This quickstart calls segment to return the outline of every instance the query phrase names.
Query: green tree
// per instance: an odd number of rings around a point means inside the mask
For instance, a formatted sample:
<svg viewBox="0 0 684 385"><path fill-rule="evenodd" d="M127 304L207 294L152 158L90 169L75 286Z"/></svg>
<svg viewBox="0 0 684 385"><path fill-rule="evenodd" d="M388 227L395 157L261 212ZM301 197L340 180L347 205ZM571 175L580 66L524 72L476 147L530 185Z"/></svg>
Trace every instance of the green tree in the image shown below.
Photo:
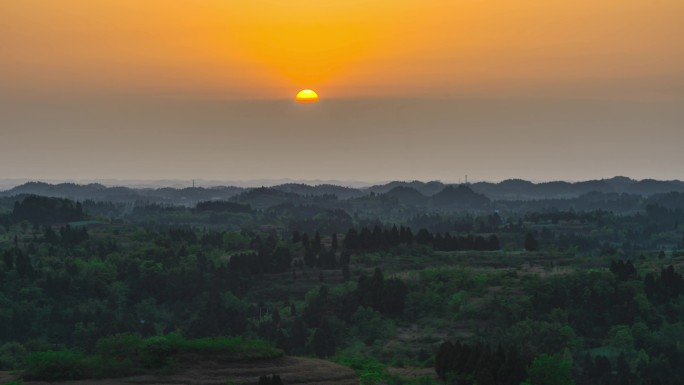
<svg viewBox="0 0 684 385"><path fill-rule="evenodd" d="M575 381L572 376L571 367L571 362L564 360L561 356L542 354L535 358L528 370L528 380L522 385L575 385Z"/></svg>
<svg viewBox="0 0 684 385"><path fill-rule="evenodd" d="M249 246L250 238L241 234L238 232L226 232L223 237L223 244L226 250L244 250Z"/></svg>
<svg viewBox="0 0 684 385"><path fill-rule="evenodd" d="M634 347L634 340L630 326L624 325L615 325L610 328L608 340L609 345L623 351L628 350L632 350Z"/></svg>
<svg viewBox="0 0 684 385"><path fill-rule="evenodd" d="M0 370L14 370L19 369L23 366L25 357L27 352L25 348L22 344L15 342L9 342L0 346Z"/></svg>
<svg viewBox="0 0 684 385"><path fill-rule="evenodd" d="M391 321L383 319L383 316L378 312L370 308L360 306L354 314L352 315L351 320L354 325L354 334L367 345L372 345L376 339L383 339L391 337L395 332L395 328Z"/></svg>

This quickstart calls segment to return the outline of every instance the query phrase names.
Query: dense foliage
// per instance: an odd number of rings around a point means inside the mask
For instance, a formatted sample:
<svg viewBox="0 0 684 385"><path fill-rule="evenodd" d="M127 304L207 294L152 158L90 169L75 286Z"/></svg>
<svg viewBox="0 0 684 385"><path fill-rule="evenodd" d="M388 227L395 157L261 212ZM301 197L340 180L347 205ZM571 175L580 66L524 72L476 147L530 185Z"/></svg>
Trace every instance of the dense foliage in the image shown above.
<svg viewBox="0 0 684 385"><path fill-rule="evenodd" d="M88 356L76 350L41 351L28 354L26 360L24 378L28 380L39 380L54 381L119 377L141 373L146 370L165 371L172 370L177 358L185 354L215 355L220 354L222 358L238 361L247 361L270 358L280 357L283 353L263 341L238 338L219 338L187 339L177 334L144 338L134 334L120 334L98 340L94 354Z"/></svg>
<svg viewBox="0 0 684 385"><path fill-rule="evenodd" d="M170 358L189 349L212 350L230 354L229 345L244 348L258 338L256 357L273 351L269 343L290 354L309 355L334 359L356 369L365 383L439 380L451 384L545 384L554 377L568 384L676 384L684 375L684 256L677 250L684 248L682 194L631 201L630 211L576 210L563 201L515 203L484 200L465 189L450 189L429 202L408 191L352 197L344 201L329 195L302 197L292 192L258 189L237 195L234 201L200 201L190 207L140 202L95 202L28 196L0 199L0 370L24 369L26 378L66 379L118 375L171 366ZM391 368L434 368L434 375L413 380L389 373ZM275 383L281 379L272 376L259 381ZM410 197L419 203L401 203Z"/></svg>

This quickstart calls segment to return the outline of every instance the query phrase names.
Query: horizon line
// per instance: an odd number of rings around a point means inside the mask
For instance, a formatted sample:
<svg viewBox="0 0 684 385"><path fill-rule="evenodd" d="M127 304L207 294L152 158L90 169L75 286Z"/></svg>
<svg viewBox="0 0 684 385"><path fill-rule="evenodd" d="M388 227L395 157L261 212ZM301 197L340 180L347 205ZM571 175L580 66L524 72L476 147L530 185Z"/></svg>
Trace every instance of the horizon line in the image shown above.
<svg viewBox="0 0 684 385"><path fill-rule="evenodd" d="M457 180L437 179L401 179L379 180L365 180L304 178L300 179L292 178L265 178L243 179L228 179L224 180L218 179L198 178L192 179L178 178L143 179L133 178L56 178L52 179L36 178L0 178L0 188L2 192L29 183L44 183L52 185L66 183L71 183L79 185L98 184L108 187L162 188L166 187L177 188L193 188L193 182L196 188L227 187L255 188L262 187L273 187L286 184L302 184L311 186L326 185L333 185L341 187L364 188L396 182L410 183L414 182L425 183L437 182L447 185L456 185L484 183L498 184L507 181L523 181L538 184L561 182L572 184L593 181L611 180L617 178L625 178L635 182L647 181L666 182L683 182L679 179L665 179L645 178L641 179L620 175L609 177L579 180L560 179L550 180L542 180L518 178L510 178L495 180L474 180L468 175L469 182L464 182L465 178ZM198 182L208 184L205 186L197 186ZM188 186L179 186L186 183Z"/></svg>

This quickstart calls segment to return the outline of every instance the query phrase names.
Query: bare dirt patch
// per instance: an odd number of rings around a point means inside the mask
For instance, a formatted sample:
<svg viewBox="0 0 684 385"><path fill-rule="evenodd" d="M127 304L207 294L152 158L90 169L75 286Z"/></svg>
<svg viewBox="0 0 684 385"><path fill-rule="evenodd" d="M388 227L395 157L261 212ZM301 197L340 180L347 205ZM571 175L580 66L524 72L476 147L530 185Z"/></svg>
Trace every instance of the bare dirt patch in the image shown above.
<svg viewBox="0 0 684 385"><path fill-rule="evenodd" d="M202 359L191 359L189 363L179 364L179 369L176 373L169 375L144 375L115 379L86 380L57 382L53 383L33 381L24 383L24 385L49 385L53 384L66 385L198 385L256 384L260 375L279 374L285 384L338 385L358 385L358 379L354 371L348 368L328 361L316 359L299 357L285 357L281 358L248 362L224 362L218 357L202 357ZM17 377L0 371L0 383L8 382Z"/></svg>
<svg viewBox="0 0 684 385"><path fill-rule="evenodd" d="M435 379L438 379L436 372L431 368L423 368L409 367L401 368L395 367L391 367L387 369L390 374L401 377L405 379L413 380L415 379L427 377Z"/></svg>

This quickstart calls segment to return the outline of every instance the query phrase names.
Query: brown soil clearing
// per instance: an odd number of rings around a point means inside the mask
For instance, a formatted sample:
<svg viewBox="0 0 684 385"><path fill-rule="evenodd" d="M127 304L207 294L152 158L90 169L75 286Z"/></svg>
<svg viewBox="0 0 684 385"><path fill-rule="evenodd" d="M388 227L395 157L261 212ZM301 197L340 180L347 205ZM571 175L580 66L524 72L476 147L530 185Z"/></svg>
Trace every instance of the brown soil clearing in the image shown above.
<svg viewBox="0 0 684 385"><path fill-rule="evenodd" d="M69 385L196 385L256 384L261 375L279 374L285 384L336 385L358 385L358 379L354 371L346 367L327 361L317 359L298 357L287 357L275 359L246 362L223 362L217 357L205 357L191 364L180 364L180 369L176 373L169 375L144 375L114 379L67 381L54 383L34 381L24 382L24 385L46 385L50 384ZM0 384L11 381L15 377L6 372L0 372Z"/></svg>

